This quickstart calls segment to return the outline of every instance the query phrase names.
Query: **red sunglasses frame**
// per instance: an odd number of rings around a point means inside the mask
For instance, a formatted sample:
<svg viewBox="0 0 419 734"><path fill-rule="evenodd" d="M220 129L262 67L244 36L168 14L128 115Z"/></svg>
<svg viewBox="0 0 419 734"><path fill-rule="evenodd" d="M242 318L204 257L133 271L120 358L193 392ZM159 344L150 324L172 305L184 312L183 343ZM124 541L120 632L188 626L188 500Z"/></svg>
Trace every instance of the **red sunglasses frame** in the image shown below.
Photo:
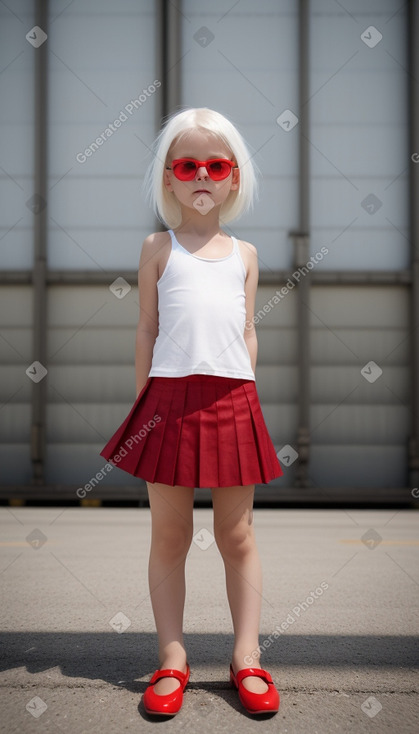
<svg viewBox="0 0 419 734"><path fill-rule="evenodd" d="M172 170L174 174L178 180L186 181L194 179L199 168L201 167L205 167L208 173L209 177L213 180L217 181L224 180L230 175L232 168L239 168L234 162L228 159L224 158L213 159L209 159L205 161L201 161L193 158L180 158L172 161L172 167L167 166L166 169L168 170ZM178 178L174 169L177 164L186 163L188 162L194 163L196 165L196 169L191 179ZM207 166L214 163L220 163L220 162L224 163L230 166L230 170L225 177L221 178L213 178L211 174L211 169Z"/></svg>

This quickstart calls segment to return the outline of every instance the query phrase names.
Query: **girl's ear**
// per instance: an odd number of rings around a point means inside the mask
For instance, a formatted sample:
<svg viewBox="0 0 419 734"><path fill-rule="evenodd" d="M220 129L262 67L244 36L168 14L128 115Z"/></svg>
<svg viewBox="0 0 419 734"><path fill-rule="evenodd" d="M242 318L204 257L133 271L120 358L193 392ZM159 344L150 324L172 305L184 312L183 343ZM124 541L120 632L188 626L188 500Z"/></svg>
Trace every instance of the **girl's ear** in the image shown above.
<svg viewBox="0 0 419 734"><path fill-rule="evenodd" d="M240 172L239 168L235 168L233 169L232 170L232 177L231 190L235 190L239 189L240 183Z"/></svg>
<svg viewBox="0 0 419 734"><path fill-rule="evenodd" d="M164 184L166 188L170 191L173 191L173 188L171 182L170 175L170 171L166 169L164 171Z"/></svg>

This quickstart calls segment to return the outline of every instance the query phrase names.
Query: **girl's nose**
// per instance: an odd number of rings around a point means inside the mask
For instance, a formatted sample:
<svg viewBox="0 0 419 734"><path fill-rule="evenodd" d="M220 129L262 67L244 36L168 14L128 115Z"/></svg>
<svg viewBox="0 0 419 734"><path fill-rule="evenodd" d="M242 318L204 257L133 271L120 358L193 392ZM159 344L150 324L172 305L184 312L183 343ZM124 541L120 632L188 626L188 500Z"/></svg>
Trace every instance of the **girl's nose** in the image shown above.
<svg viewBox="0 0 419 734"><path fill-rule="evenodd" d="M203 177L208 177L208 172L205 166L202 166L197 169L196 177L199 179Z"/></svg>

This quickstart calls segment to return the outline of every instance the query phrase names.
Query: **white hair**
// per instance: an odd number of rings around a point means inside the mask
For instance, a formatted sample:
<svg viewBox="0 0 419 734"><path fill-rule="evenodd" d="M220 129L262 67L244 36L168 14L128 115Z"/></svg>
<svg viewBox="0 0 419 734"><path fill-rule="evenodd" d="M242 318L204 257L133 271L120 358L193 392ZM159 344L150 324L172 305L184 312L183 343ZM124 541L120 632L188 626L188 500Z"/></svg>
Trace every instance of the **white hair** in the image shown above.
<svg viewBox="0 0 419 734"><path fill-rule="evenodd" d="M164 184L164 171L167 164L167 158L173 143L177 142L191 131L199 129L216 136L228 147L240 171L240 189L230 192L220 211L220 220L226 223L237 218L251 207L257 194L257 185L256 174L258 170L252 159L247 145L239 131L223 114L207 108L190 108L175 113L169 117L154 143L153 150L153 159L145 174L144 187L148 201L158 218L169 228L177 228L181 222L181 209L173 193L168 191Z"/></svg>

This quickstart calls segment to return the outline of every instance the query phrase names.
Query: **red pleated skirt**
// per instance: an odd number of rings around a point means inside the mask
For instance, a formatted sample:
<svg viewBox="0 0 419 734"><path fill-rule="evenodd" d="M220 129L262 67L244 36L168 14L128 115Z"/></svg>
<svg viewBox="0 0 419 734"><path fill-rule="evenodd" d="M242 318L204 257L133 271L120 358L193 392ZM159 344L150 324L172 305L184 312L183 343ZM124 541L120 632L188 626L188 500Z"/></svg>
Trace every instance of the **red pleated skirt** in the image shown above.
<svg viewBox="0 0 419 734"><path fill-rule="evenodd" d="M153 483L157 482L172 486L213 487L243 486L269 482L283 473L265 423L254 381L210 375L194 374L183 377L149 377L128 415L100 453L109 462L132 475Z"/></svg>

